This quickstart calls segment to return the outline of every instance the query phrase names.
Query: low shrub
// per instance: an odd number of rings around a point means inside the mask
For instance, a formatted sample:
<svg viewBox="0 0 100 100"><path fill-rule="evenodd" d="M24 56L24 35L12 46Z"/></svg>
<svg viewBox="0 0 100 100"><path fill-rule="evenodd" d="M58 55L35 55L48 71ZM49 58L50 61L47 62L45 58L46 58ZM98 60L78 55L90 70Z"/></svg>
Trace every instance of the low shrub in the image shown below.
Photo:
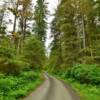
<svg viewBox="0 0 100 100"><path fill-rule="evenodd" d="M98 85L94 85L88 84L89 85L85 84L81 84L75 80L71 78L67 79L64 80L71 85L74 90L75 88L75 92L76 91L79 96L80 94L81 99L84 100L100 100L100 87Z"/></svg>
<svg viewBox="0 0 100 100"><path fill-rule="evenodd" d="M39 74L38 73L34 73L33 71L28 72L30 73L26 72L21 73L21 77L23 77L27 80L34 80L38 78L39 76Z"/></svg>
<svg viewBox="0 0 100 100"><path fill-rule="evenodd" d="M6 79L0 79L0 91L1 91L6 94L10 89L13 84L13 81L8 79L4 80Z"/></svg>
<svg viewBox="0 0 100 100"><path fill-rule="evenodd" d="M30 65L27 63L23 61L21 61L17 59L4 59L0 60L0 72L7 74L10 74L19 75L20 72L25 68L29 67Z"/></svg>
<svg viewBox="0 0 100 100"><path fill-rule="evenodd" d="M75 66L70 70L70 76L75 79L81 82L81 83L94 84L100 84L100 68L96 65L90 65L84 64L80 64Z"/></svg>
<svg viewBox="0 0 100 100"><path fill-rule="evenodd" d="M15 51L13 49L4 47L2 46L0 46L0 57L4 58L2 57L7 58L11 58L15 55Z"/></svg>
<svg viewBox="0 0 100 100"><path fill-rule="evenodd" d="M19 74L20 72L21 67L18 62L19 61L11 60L6 59L5 61L0 62L0 72L7 74Z"/></svg>
<svg viewBox="0 0 100 100"><path fill-rule="evenodd" d="M19 100L19 98L21 98L25 96L31 91L37 87L42 81L40 78L40 74L36 72L32 71L22 71L20 75L16 76L14 75L15 76L11 75L6 75L0 74L0 78L1 76L0 81L0 100Z"/></svg>

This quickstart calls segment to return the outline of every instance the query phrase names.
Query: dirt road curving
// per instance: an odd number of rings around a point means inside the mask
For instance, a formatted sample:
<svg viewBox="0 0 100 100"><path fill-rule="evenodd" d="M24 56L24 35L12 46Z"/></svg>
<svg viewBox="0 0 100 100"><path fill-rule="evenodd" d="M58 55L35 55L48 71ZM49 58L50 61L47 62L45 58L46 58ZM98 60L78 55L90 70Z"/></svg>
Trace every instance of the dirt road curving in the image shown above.
<svg viewBox="0 0 100 100"><path fill-rule="evenodd" d="M46 74L45 76L46 78L45 82L35 91L32 93L27 97L22 100L80 100L80 98L78 97L73 89L71 89L71 87L63 82L60 81L53 77Z"/></svg>

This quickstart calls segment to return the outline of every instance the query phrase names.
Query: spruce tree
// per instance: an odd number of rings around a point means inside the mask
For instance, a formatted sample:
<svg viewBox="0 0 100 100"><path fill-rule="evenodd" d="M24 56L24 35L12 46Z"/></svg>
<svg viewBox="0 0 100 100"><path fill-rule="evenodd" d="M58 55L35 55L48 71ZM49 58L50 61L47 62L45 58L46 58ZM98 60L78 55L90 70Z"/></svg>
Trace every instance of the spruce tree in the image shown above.
<svg viewBox="0 0 100 100"><path fill-rule="evenodd" d="M48 11L47 10L47 4L45 0L37 0L35 8L34 17L35 23L33 27L33 30L37 35L40 39L41 41L45 42L46 36L47 23L47 19L46 15Z"/></svg>

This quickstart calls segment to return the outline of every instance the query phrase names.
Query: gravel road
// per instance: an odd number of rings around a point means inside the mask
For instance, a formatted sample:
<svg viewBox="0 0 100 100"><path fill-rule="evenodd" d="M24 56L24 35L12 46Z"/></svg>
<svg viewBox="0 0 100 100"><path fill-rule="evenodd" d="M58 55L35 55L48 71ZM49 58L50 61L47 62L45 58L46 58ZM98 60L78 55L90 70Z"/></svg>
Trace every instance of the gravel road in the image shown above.
<svg viewBox="0 0 100 100"><path fill-rule="evenodd" d="M23 99L24 100L80 100L79 96L77 96L77 95L73 89L67 84L53 77L46 74L45 73L45 78L46 78L45 82L35 91L30 94L30 95Z"/></svg>

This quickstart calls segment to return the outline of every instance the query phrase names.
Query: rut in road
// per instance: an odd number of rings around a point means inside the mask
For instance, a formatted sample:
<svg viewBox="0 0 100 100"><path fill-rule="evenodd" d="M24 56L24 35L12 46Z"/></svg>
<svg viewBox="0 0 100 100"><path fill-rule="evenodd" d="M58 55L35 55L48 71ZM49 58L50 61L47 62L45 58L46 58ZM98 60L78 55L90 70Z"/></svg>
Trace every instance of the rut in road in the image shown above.
<svg viewBox="0 0 100 100"><path fill-rule="evenodd" d="M44 83L34 92L29 95L29 96L22 100L80 100L79 96L76 94L74 90L70 88L70 86L65 84L65 83L60 81L53 77L48 75L45 75L46 79Z"/></svg>

